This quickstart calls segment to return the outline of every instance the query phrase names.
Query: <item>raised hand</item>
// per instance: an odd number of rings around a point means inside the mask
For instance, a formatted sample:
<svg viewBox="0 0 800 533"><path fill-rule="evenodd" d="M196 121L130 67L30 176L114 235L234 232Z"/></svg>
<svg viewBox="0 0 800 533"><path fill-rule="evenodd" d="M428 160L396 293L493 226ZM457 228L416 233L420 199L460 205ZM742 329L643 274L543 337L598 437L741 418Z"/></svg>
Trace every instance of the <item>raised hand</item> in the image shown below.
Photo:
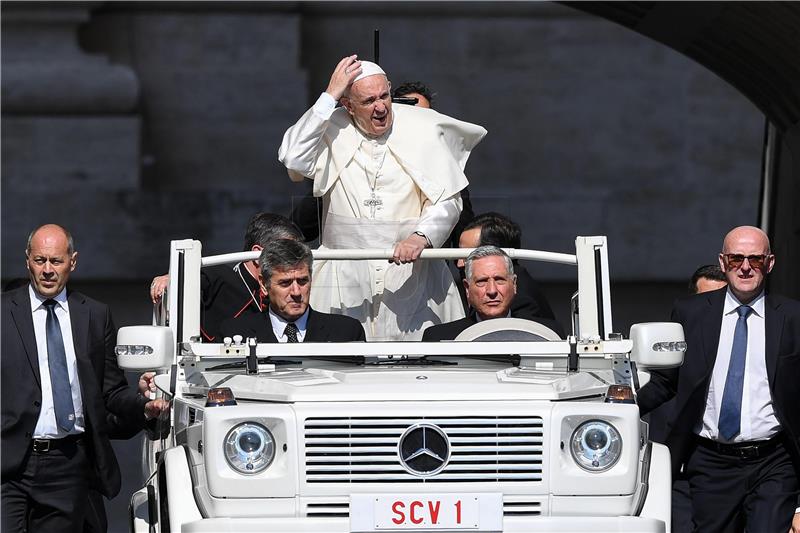
<svg viewBox="0 0 800 533"><path fill-rule="evenodd" d="M328 86L326 92L338 101L345 93L347 89L356 77L361 74L361 62L357 60L357 55L351 55L344 58L338 63L333 72Z"/></svg>

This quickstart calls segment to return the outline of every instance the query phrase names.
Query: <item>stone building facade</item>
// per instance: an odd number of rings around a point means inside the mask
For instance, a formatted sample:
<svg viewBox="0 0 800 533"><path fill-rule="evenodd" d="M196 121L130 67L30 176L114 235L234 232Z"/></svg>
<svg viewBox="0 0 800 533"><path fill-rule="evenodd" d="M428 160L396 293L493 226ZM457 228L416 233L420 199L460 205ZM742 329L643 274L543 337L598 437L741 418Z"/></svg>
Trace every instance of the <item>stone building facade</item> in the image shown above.
<svg viewBox="0 0 800 533"><path fill-rule="evenodd" d="M485 126L490 133L474 153L467 168L475 211L501 210L522 223L527 247L569 251L576 235L607 234L610 240L614 280L683 280L700 264L713 261L722 234L732 225L756 222L763 117L748 101L718 78L673 51L613 24L553 3L456 3L60 2L48 3L2 2L2 277L25 276L22 254L26 233L37 224L55 220L73 229L81 255L80 278L88 280L137 280L166 270L169 239L201 238L206 254L240 250L246 218L259 210L287 213L304 188L290 182L275 155L282 135L325 87L330 71L341 57L352 52L371 59L374 27L381 29L380 61L395 82L420 79L436 89L439 111ZM573 273L537 266L542 279L570 279Z"/></svg>

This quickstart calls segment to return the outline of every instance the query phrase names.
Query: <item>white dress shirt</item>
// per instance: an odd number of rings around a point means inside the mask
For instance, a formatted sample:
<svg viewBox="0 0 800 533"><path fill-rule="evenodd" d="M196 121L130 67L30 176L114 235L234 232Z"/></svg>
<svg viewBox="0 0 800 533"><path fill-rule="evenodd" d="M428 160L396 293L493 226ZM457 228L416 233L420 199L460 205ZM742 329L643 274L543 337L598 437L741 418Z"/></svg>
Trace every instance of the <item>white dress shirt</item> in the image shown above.
<svg viewBox="0 0 800 533"><path fill-rule="evenodd" d="M763 292L748 305L753 309L747 318L748 329L746 358L741 409L740 433L733 438L732 442L739 442L769 439L780 431L780 425L775 415L768 380L765 356L765 296ZM741 304L728 288L723 309L723 316L716 359L710 382L700 436L715 440L724 440L719 436L718 422L731 354L735 327L739 317L736 310Z"/></svg>
<svg viewBox="0 0 800 533"><path fill-rule="evenodd" d="M274 334L279 343L284 343L288 342L288 338L285 333L286 326L289 322L282 317L274 313L270 307L268 314ZM307 324L309 313L308 308L305 313L298 319L294 323L298 329L297 336L298 342L303 342L306 335Z"/></svg>
<svg viewBox="0 0 800 533"><path fill-rule="evenodd" d="M43 298L29 285L32 316L38 355L38 359L42 391L42 397L40 414L32 437L51 439L62 438L68 435L81 433L85 431L80 384L72 333L69 308L65 289L52 299L56 301L54 308L61 331L65 350L75 417L74 429L68 432L60 428L56 422L53 401L48 358L46 326L47 310L43 303L48 298Z"/></svg>

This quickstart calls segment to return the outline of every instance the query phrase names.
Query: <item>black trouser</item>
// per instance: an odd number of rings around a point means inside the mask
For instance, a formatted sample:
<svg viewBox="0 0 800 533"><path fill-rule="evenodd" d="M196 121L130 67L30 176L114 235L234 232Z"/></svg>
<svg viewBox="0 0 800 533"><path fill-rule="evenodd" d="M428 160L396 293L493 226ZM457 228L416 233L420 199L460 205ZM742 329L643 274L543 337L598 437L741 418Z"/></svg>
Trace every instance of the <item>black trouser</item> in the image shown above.
<svg viewBox="0 0 800 533"><path fill-rule="evenodd" d="M87 499L89 463L83 441L70 439L54 449L44 452L30 450L22 472L16 477L4 480L1 487L2 501L2 532L7 533L25 532L32 533L63 533L73 532L78 533L82 530Z"/></svg>
<svg viewBox="0 0 800 533"><path fill-rule="evenodd" d="M671 529L672 533L692 533L693 529L692 518L692 509L689 483L684 473L680 472L673 481L672 492L672 509L671 516L672 522Z"/></svg>
<svg viewBox="0 0 800 533"><path fill-rule="evenodd" d="M88 495L88 502L83 530L83 533L105 533L108 529L108 522L105 509L104 498L100 493L95 490L89 490Z"/></svg>
<svg viewBox="0 0 800 533"><path fill-rule="evenodd" d="M691 454L684 470L689 481L692 501L692 517L697 533L736 533L744 531L751 533L787 533L795 512L799 487L797 476L788 453L781 441L753 457L738 457L698 445Z"/></svg>

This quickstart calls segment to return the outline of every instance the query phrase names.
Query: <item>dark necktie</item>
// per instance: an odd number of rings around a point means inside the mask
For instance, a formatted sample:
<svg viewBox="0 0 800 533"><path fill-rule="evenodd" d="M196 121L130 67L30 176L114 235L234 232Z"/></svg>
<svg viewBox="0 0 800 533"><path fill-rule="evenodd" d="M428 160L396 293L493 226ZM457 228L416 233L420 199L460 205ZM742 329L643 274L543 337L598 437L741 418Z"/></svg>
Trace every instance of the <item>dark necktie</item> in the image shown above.
<svg viewBox="0 0 800 533"><path fill-rule="evenodd" d="M75 422L74 409L67 365L66 355L59 321L55 312L56 301L49 299L43 303L47 310L46 329L48 360L54 410L57 424L62 430L69 431L73 429Z"/></svg>
<svg viewBox="0 0 800 533"><path fill-rule="evenodd" d="M747 325L747 318L753 308L742 305L736 309L739 316L735 328L730 360L722 400L719 419L719 433L726 440L731 440L740 432L741 408L746 358L748 330Z"/></svg>
<svg viewBox="0 0 800 533"><path fill-rule="evenodd" d="M297 334L298 334L298 329L295 323L288 323L285 328L284 332L287 337L289 343L297 343L299 342Z"/></svg>

